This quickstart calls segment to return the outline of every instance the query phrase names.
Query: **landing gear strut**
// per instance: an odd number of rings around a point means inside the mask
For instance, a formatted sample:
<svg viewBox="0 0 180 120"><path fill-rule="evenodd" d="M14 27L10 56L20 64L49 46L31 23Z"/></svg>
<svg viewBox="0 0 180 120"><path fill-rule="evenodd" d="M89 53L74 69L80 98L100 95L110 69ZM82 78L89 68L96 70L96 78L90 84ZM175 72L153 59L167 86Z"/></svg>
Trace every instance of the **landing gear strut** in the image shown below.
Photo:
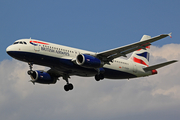
<svg viewBox="0 0 180 120"><path fill-rule="evenodd" d="M32 67L33 69L33 63L31 62L28 63L30 70L27 71L28 75L31 75L33 72Z"/></svg>
<svg viewBox="0 0 180 120"><path fill-rule="evenodd" d="M28 76L29 75L32 75L33 73L33 69L32 71L33 65L33 63L31 62L28 63L30 70L27 71ZM32 82L35 86L35 82L32 80L29 81Z"/></svg>
<svg viewBox="0 0 180 120"><path fill-rule="evenodd" d="M64 90L67 91L71 90L75 87L72 86L74 85L70 83L69 82L68 78L70 78L69 75L65 74L64 76L63 74L63 79L68 83L64 86Z"/></svg>

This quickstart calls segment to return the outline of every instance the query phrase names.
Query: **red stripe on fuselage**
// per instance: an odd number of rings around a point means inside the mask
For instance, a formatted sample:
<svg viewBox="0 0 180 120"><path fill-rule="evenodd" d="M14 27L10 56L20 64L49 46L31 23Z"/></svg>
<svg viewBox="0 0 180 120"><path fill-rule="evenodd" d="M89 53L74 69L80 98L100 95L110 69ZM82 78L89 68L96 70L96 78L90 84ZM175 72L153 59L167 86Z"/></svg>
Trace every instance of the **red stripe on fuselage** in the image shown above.
<svg viewBox="0 0 180 120"><path fill-rule="evenodd" d="M42 42L36 41L30 41L30 42L42 44L47 45L48 45L50 44Z"/></svg>
<svg viewBox="0 0 180 120"><path fill-rule="evenodd" d="M144 61L135 57L132 57L133 61L137 63L142 64L148 66Z"/></svg>

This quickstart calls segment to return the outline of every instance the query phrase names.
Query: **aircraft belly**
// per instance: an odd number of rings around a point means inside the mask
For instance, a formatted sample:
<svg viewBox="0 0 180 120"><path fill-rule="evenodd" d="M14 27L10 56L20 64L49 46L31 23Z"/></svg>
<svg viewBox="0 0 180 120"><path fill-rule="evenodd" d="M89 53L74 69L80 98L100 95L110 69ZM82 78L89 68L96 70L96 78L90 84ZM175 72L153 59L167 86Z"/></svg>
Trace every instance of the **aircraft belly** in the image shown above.
<svg viewBox="0 0 180 120"><path fill-rule="evenodd" d="M134 78L138 76L133 75L133 74L121 71L117 70L110 69L108 68L104 68L105 71L104 76L105 78L114 79L123 79Z"/></svg>
<svg viewBox="0 0 180 120"><path fill-rule="evenodd" d="M87 77L94 76L98 73L97 72L95 69L85 68L75 64L70 60L72 59L65 59L49 56L44 55L40 54L27 52L14 51L9 54L16 59L26 62L33 62L35 64L46 66L57 69L57 70L62 72L66 72L70 75L75 75ZM105 78L116 79L124 79L138 77L134 75L129 73L117 70L114 70L110 68L104 68L105 72L104 71L104 76Z"/></svg>
<svg viewBox="0 0 180 120"><path fill-rule="evenodd" d="M94 69L91 69L82 67L73 63L71 60L72 59L65 59L49 56L44 55L35 53L26 52L14 51L13 51L9 53L13 58L26 62L33 62L33 64L36 64L49 67L57 69L57 70L63 72L61 73L66 72L70 75L75 75L87 77L93 76L98 72Z"/></svg>

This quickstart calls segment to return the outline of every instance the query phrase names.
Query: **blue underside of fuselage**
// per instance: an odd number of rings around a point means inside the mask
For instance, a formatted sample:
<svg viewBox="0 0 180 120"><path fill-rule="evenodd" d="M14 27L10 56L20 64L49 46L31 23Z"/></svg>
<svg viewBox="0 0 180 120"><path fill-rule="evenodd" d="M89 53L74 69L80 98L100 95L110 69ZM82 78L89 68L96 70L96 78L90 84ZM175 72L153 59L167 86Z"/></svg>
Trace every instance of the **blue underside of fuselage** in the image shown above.
<svg viewBox="0 0 180 120"><path fill-rule="evenodd" d="M29 62L33 62L31 63L45 66L58 69L59 71L67 73L71 75L86 76L94 76L98 73L97 72L95 69L85 68L75 64L70 60L69 59L65 59L48 56L36 53L25 52L15 51L8 51L8 54L14 58L20 60L20 61ZM102 68L106 71L103 73L105 78L116 79L120 79L135 78L136 76L132 74L124 72L111 69L106 68Z"/></svg>

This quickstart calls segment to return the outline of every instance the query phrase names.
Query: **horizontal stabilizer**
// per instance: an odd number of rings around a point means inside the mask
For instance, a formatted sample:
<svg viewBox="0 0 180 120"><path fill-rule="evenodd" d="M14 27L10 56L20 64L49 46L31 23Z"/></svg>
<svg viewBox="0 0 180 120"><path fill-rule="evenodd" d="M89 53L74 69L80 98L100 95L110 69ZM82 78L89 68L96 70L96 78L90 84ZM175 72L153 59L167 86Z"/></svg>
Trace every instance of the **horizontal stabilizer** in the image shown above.
<svg viewBox="0 0 180 120"><path fill-rule="evenodd" d="M177 62L177 60L174 60L166 62L159 64L155 65L143 68L145 71L149 71L153 70L166 66L175 62Z"/></svg>

